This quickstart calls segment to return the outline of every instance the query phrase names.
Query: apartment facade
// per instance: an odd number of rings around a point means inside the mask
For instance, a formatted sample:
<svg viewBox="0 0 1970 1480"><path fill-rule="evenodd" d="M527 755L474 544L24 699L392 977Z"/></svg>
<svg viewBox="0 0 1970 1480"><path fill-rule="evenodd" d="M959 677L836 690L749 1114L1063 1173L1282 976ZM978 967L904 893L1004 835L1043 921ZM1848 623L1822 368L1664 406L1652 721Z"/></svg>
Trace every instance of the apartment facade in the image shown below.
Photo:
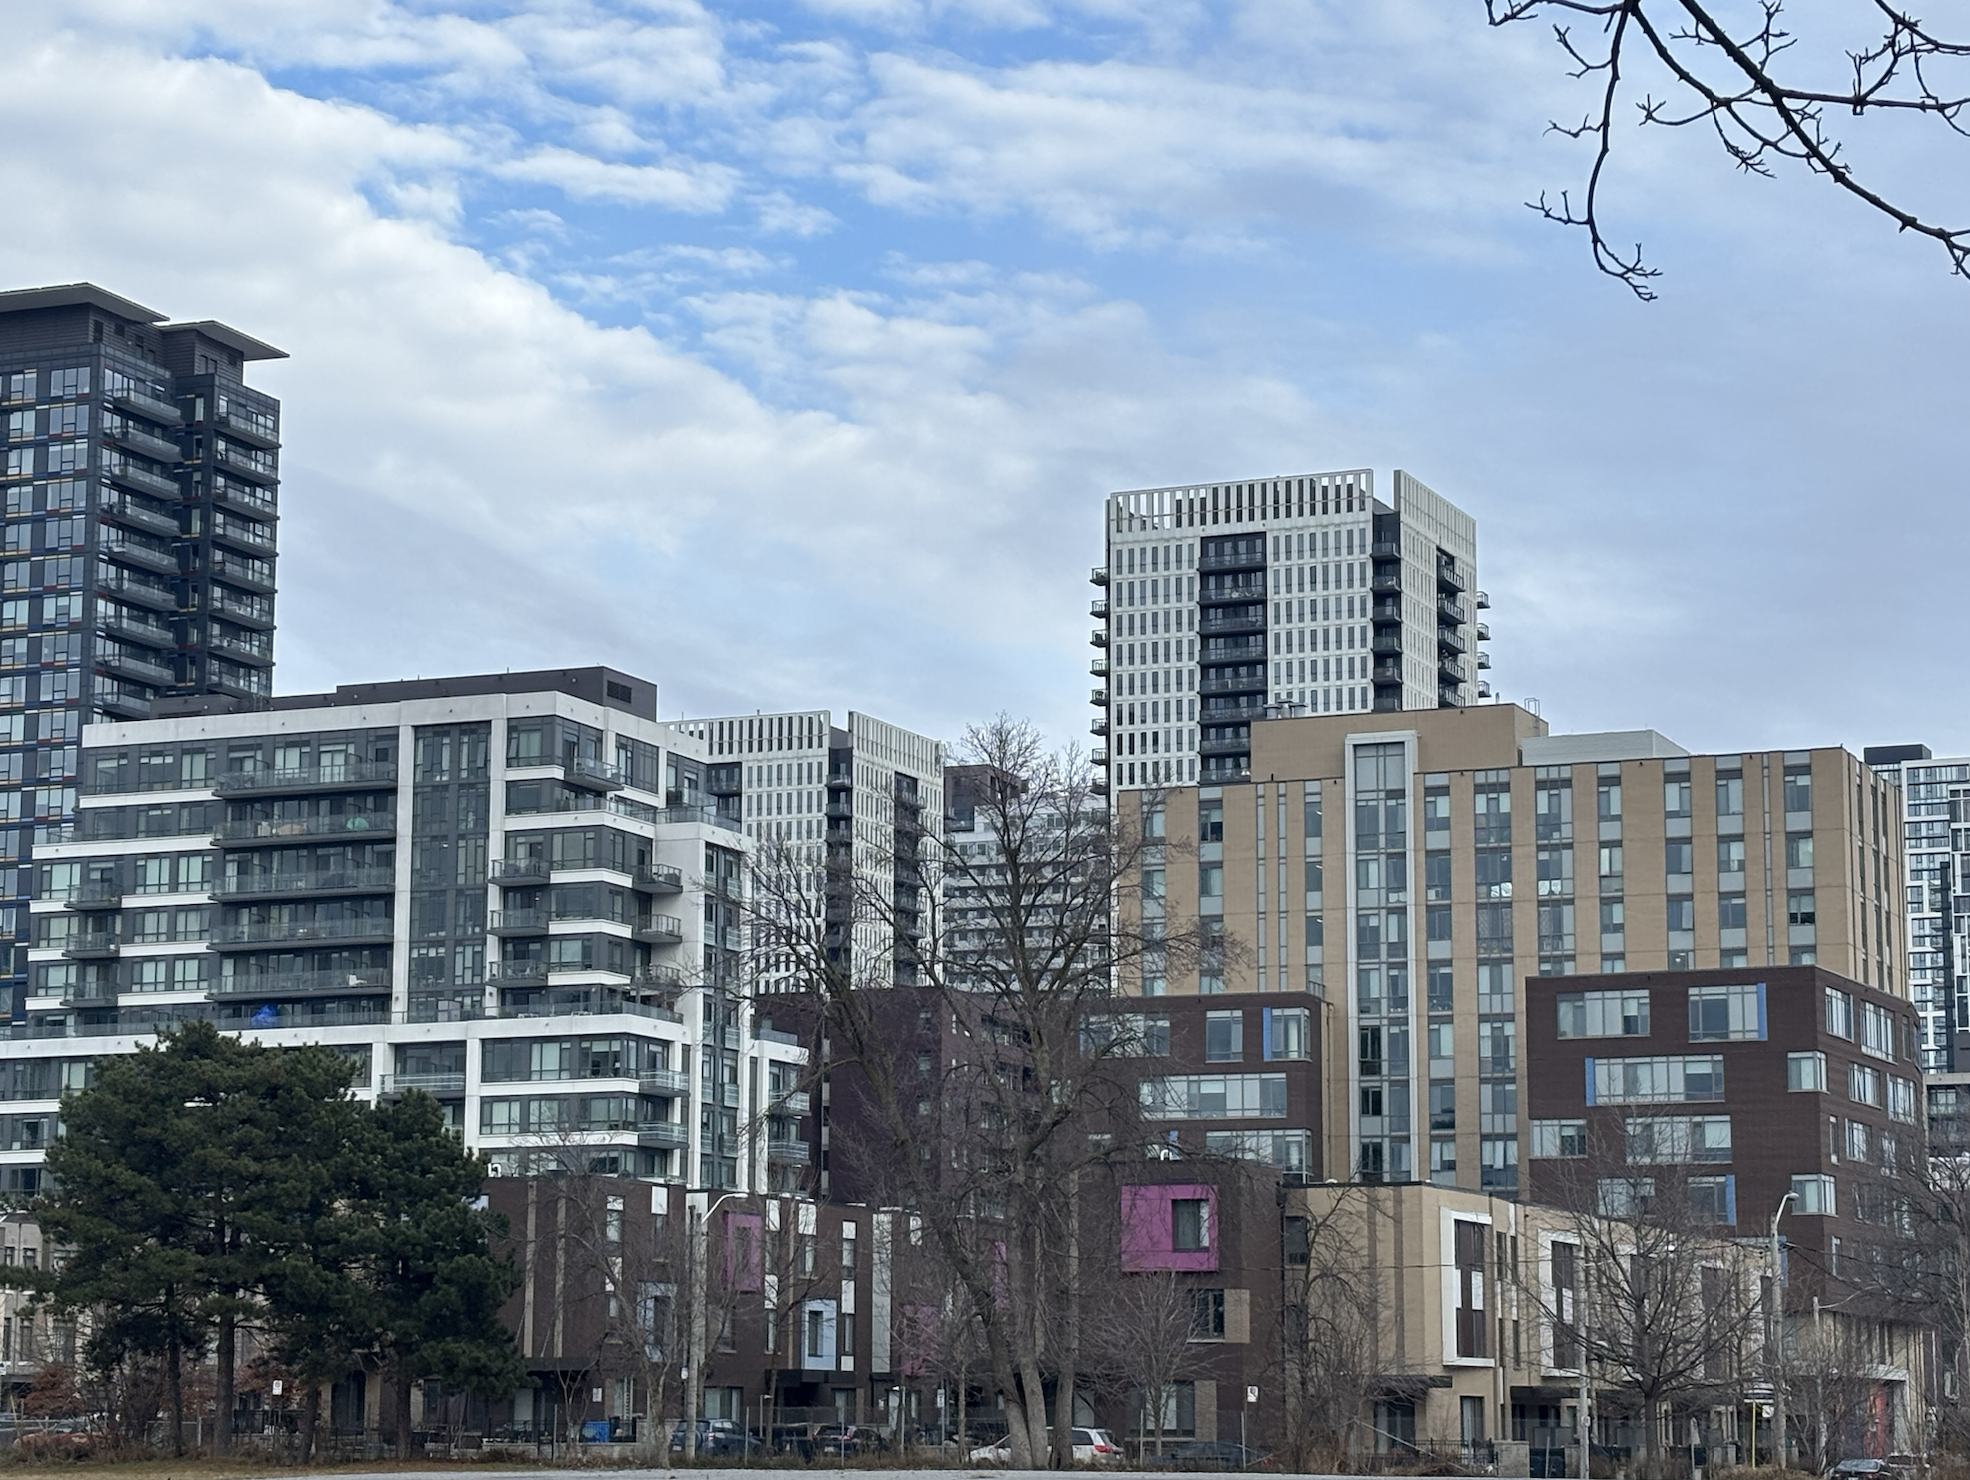
<svg viewBox="0 0 1970 1480"><path fill-rule="evenodd" d="M223 699L182 699L170 718L92 725L83 734L78 820L47 838L38 855L28 993L0 1066L7 1097L0 1176L11 1190L32 1190L63 1091L85 1082L92 1057L133 1049L162 1026L199 1017L267 1043L328 1043L351 1058L361 1093L432 1092L466 1140L507 1176L562 1163L719 1189L795 1188L808 1159L799 1121L782 1106L805 1057L790 1035L771 1030L739 989L740 907L750 844L735 819L703 801L705 757L695 738L656 720L655 685L610 669L584 669L351 686L240 712Z"/></svg>
<svg viewBox="0 0 1970 1480"><path fill-rule="evenodd" d="M1327 1052L1326 1166L1362 1177L1517 1191L1522 1132L1524 977L1607 972L1813 963L1900 996L1905 978L1901 843L1894 788L1842 749L1693 756L1653 732L1552 736L1541 718L1513 705L1264 721L1252 730L1252 783L1174 788L1120 801L1131 817L1159 804L1170 845L1123 893L1121 908L1133 919L1161 913L1173 933L1196 926L1224 943L1205 950L1199 969L1157 973L1153 962L1118 989L1148 995L1266 991L1312 1003Z"/></svg>
<svg viewBox="0 0 1970 1480"><path fill-rule="evenodd" d="M1489 601L1476 584L1476 530L1471 517L1399 469L1388 502L1376 497L1372 470L1359 469L1249 481L1140 490L1110 494L1105 511L1106 564L1093 570L1095 631L1093 732L1110 743L1095 750L1117 788L1235 780L1252 764L1252 725L1270 713L1339 714L1465 706L1490 695L1480 672L1490 661L1477 645L1490 635L1476 615Z"/></svg>
<svg viewBox="0 0 1970 1480"><path fill-rule="evenodd" d="M852 710L838 727L825 709L684 721L679 728L701 741L708 759L705 786L764 848L771 866L799 875L788 880L826 913L829 956L858 977L877 972L893 985L909 985L919 979L918 962L934 901L925 897L924 878L935 879L936 832L944 815L944 744ZM789 963L761 962L755 991L801 990Z"/></svg>
<svg viewBox="0 0 1970 1480"><path fill-rule="evenodd" d="M284 357L281 351L216 321L178 322L94 285L83 283L0 293L0 482L6 496L5 551L0 563L0 953L0 986L13 1001L26 985L23 928L37 836L72 822L76 803L78 742L88 722L147 717L159 696L208 692L258 698L271 692L280 434L279 402L243 381L249 362Z"/></svg>

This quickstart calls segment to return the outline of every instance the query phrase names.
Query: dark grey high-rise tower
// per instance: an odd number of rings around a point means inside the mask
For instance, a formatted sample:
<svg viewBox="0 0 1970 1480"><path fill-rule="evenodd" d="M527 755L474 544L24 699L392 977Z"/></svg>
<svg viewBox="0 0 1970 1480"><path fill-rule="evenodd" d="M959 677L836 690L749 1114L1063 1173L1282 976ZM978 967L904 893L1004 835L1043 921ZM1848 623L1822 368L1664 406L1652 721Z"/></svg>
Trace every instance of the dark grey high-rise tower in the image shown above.
<svg viewBox="0 0 1970 1480"><path fill-rule="evenodd" d="M62 835L75 816L77 750L84 722L151 717L157 700L175 695L221 693L255 706L271 693L279 432L279 403L242 382L246 361L285 357L281 351L214 321L167 323L162 315L89 283L0 292L0 431L4 431L5 549L0 564L0 991L20 977L34 843ZM157 774L141 784L158 792L209 785L209 778Z"/></svg>

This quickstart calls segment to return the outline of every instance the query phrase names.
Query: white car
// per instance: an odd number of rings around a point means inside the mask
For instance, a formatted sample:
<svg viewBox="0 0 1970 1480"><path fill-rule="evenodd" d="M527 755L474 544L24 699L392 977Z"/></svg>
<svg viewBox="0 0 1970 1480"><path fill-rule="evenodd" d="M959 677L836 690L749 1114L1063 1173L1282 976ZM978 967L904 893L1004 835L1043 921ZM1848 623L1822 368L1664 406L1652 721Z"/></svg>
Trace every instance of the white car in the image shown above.
<svg viewBox="0 0 1970 1480"><path fill-rule="evenodd" d="M1078 1464L1120 1465L1124 1458L1123 1449L1116 1445L1105 1429L1076 1427L1073 1431L1073 1461ZM975 1465L1009 1465L1011 1453L1010 1440L1008 1435L993 1445L972 1450L968 1460Z"/></svg>

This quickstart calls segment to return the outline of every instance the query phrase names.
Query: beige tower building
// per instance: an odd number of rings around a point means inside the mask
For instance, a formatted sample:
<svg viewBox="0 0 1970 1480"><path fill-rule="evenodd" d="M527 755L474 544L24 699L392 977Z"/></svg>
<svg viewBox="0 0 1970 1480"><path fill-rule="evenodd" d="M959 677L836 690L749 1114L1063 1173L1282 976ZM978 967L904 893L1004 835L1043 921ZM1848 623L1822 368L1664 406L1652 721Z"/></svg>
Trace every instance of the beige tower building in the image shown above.
<svg viewBox="0 0 1970 1480"><path fill-rule="evenodd" d="M1138 994L1276 991L1316 1003L1326 1052L1325 1174L1512 1191L1519 1187L1525 977L1536 975L1811 963L1906 997L1906 938L1899 791L1842 748L1693 756L1654 731L1552 736L1539 716L1511 705L1264 720L1252 726L1249 781L1126 793L1117 800L1128 816L1159 808L1168 851L1122 899L1129 916L1163 914L1173 933L1196 921L1219 940L1196 971L1139 974L1119 987Z"/></svg>

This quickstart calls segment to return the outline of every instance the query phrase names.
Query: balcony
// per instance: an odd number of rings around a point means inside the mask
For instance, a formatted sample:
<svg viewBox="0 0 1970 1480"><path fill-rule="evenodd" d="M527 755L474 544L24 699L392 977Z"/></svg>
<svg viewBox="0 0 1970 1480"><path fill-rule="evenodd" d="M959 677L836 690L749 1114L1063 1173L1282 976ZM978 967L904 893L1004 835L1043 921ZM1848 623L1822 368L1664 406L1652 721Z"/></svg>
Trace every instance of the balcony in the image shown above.
<svg viewBox="0 0 1970 1480"><path fill-rule="evenodd" d="M210 611L236 622L270 630L275 625L271 602L262 597L250 597L221 586L212 586L207 594Z"/></svg>
<svg viewBox="0 0 1970 1480"><path fill-rule="evenodd" d="M1475 686L1478 699L1488 700L1493 698L1493 688L1487 681L1481 681Z"/></svg>
<svg viewBox="0 0 1970 1480"><path fill-rule="evenodd" d="M209 642L212 650L247 665L257 667L271 667L273 660L270 637L262 633L251 634L255 641L249 642L240 637L225 634L214 628Z"/></svg>
<svg viewBox="0 0 1970 1480"><path fill-rule="evenodd" d="M1109 636L1105 628L1097 628L1092 630L1089 641L1092 646L1106 649L1109 645Z"/></svg>
<svg viewBox="0 0 1970 1480"><path fill-rule="evenodd" d="M211 553L210 571L213 576L239 585L259 594L272 594L276 588L272 568L268 562L238 555L215 547Z"/></svg>
<svg viewBox="0 0 1970 1480"><path fill-rule="evenodd" d="M657 1003L642 1000L615 987L546 989L517 993L513 999L502 1001L495 1014L498 1018L522 1020L561 1016L630 1015L658 1021L682 1023L682 1015ZM516 979L502 977L500 982L509 987L517 986Z"/></svg>
<svg viewBox="0 0 1970 1480"><path fill-rule="evenodd" d="M120 940L115 931L96 931L71 935L63 945L63 957L72 960L105 960L114 958L118 955Z"/></svg>
<svg viewBox="0 0 1970 1480"><path fill-rule="evenodd" d="M123 639L176 649L176 634L164 623L147 619L138 613L114 606L99 606L99 619L106 632Z"/></svg>
<svg viewBox="0 0 1970 1480"><path fill-rule="evenodd" d="M109 440L130 451L166 464L176 464L183 456L182 446L175 441L161 437L119 418L105 418L104 433Z"/></svg>
<svg viewBox="0 0 1970 1480"><path fill-rule="evenodd" d="M212 493L214 503L219 507L270 520L277 517L278 505L274 498L262 490L221 478L213 485Z"/></svg>
<svg viewBox="0 0 1970 1480"><path fill-rule="evenodd" d="M214 425L225 429L228 434L256 448L273 451L279 447L278 426L271 414L256 415L240 413L228 409L218 411L213 418Z"/></svg>
<svg viewBox="0 0 1970 1480"><path fill-rule="evenodd" d="M1479 670L1488 670L1491 666L1491 656L1489 652L1480 650L1475 656L1475 667Z"/></svg>
<svg viewBox="0 0 1970 1480"><path fill-rule="evenodd" d="M124 487L151 494L164 499L176 500L180 496L181 490L177 480L149 470L135 463L127 456L112 454L104 458L105 472L111 481Z"/></svg>
<svg viewBox="0 0 1970 1480"><path fill-rule="evenodd" d="M1253 605L1262 605L1268 595L1262 583L1237 583L1205 588L1200 586L1198 601L1202 606Z"/></svg>
<svg viewBox="0 0 1970 1480"><path fill-rule="evenodd" d="M214 897L222 902L391 892L394 887L394 871L390 866L283 873L237 873L223 879L214 889Z"/></svg>
<svg viewBox="0 0 1970 1480"><path fill-rule="evenodd" d="M119 908L123 897L122 885L114 880L85 880L68 891L61 899L65 907L76 910L100 910Z"/></svg>
<svg viewBox="0 0 1970 1480"><path fill-rule="evenodd" d="M1370 590L1379 595L1397 594L1402 590L1400 571L1399 565L1378 569L1373 573Z"/></svg>
<svg viewBox="0 0 1970 1480"><path fill-rule="evenodd" d="M214 783L215 794L221 797L284 795L299 795L357 789L393 788L398 774L395 762L348 762L289 769L242 770L223 773Z"/></svg>
<svg viewBox="0 0 1970 1480"><path fill-rule="evenodd" d="M1266 558L1262 549L1255 548L1245 552L1229 552L1223 551L1200 553L1196 568L1200 571L1263 571L1266 567Z"/></svg>
<svg viewBox="0 0 1970 1480"><path fill-rule="evenodd" d="M1212 695L1264 693L1267 687L1266 679L1263 673L1245 676L1227 676L1206 669L1206 676L1199 681L1198 688L1199 695Z"/></svg>
<svg viewBox="0 0 1970 1480"><path fill-rule="evenodd" d="M543 855L493 860L489 872L493 882L506 886L527 886L544 885L549 882L552 869L551 859Z"/></svg>
<svg viewBox="0 0 1970 1480"><path fill-rule="evenodd" d="M851 821L853 816L852 803L848 797L830 797L825 808L825 816L829 821Z"/></svg>
<svg viewBox="0 0 1970 1480"><path fill-rule="evenodd" d="M171 539L182 537L182 532L174 514L145 504L124 494L112 494L104 497L99 506L101 514L120 523Z"/></svg>
<svg viewBox="0 0 1970 1480"><path fill-rule="evenodd" d="M131 384L119 389L112 386L109 392L110 401L123 409L170 427L182 426L185 418L173 402L151 394L145 389Z"/></svg>
<svg viewBox="0 0 1970 1480"><path fill-rule="evenodd" d="M1089 580L1092 584L1106 587L1109 583L1109 573L1106 567L1095 567L1091 569Z"/></svg>
<svg viewBox="0 0 1970 1480"><path fill-rule="evenodd" d="M227 951L324 944L389 944L393 938L393 921L388 916L302 921L247 922L235 921L214 929L210 944L214 950Z"/></svg>
<svg viewBox="0 0 1970 1480"><path fill-rule="evenodd" d="M1440 650L1448 653L1461 654L1468 650L1468 644L1461 634L1452 628L1439 626L1437 633L1437 642Z"/></svg>
<svg viewBox="0 0 1970 1480"><path fill-rule="evenodd" d="M153 696L114 680L107 680L97 685L96 702L109 713L125 718L150 719Z"/></svg>
<svg viewBox="0 0 1970 1480"><path fill-rule="evenodd" d="M96 661L99 668L128 679L157 686L171 685L177 681L175 671L162 664L138 658L126 652L104 651L99 653Z"/></svg>
<svg viewBox="0 0 1970 1480"><path fill-rule="evenodd" d="M1377 631L1372 634L1371 651L1379 655L1400 655L1403 650L1402 640L1400 631Z"/></svg>
<svg viewBox="0 0 1970 1480"><path fill-rule="evenodd" d="M437 1097L453 1097L463 1095L466 1087L466 1074L462 1071L450 1073L427 1073L387 1074L382 1076L379 1088L379 1098L395 1099L414 1091Z"/></svg>
<svg viewBox="0 0 1970 1480"><path fill-rule="evenodd" d="M1402 553L1399 541L1389 540L1375 540L1371 546L1371 557L1377 559L1391 560L1400 559Z"/></svg>
<svg viewBox="0 0 1970 1480"><path fill-rule="evenodd" d="M769 1105L769 1114L794 1118L801 1118L810 1114L811 1104L810 1092L803 1090L787 1090L772 1098Z"/></svg>
<svg viewBox="0 0 1970 1480"><path fill-rule="evenodd" d="M647 1095L676 1098L689 1096L690 1077L682 1071L663 1068L647 1068L637 1076L639 1092Z"/></svg>
<svg viewBox="0 0 1970 1480"><path fill-rule="evenodd" d="M1095 717L1090 723L1090 732L1097 737L1106 737L1109 733L1110 726L1106 715Z"/></svg>
<svg viewBox="0 0 1970 1480"><path fill-rule="evenodd" d="M1455 657L1445 656L1439 658L1439 681L1460 686L1466 679L1466 674L1461 660Z"/></svg>
<svg viewBox="0 0 1970 1480"><path fill-rule="evenodd" d="M1251 747L1249 736L1233 738L1206 738L1201 740L1199 746L1199 754L1206 757L1221 757L1244 756L1249 754Z"/></svg>
<svg viewBox="0 0 1970 1480"><path fill-rule="evenodd" d="M741 832L743 825L739 820L725 815L713 807L697 805L673 805L659 810L657 820L666 823L707 825L735 832Z"/></svg>
<svg viewBox="0 0 1970 1480"><path fill-rule="evenodd" d="M578 757L566 762L562 767L564 778L568 784L599 792L611 792L622 789L627 779L618 767L597 759Z"/></svg>
<svg viewBox="0 0 1970 1480"><path fill-rule="evenodd" d="M272 529L268 526L219 514L212 521L211 532L213 539L242 548L252 553L271 554L276 548L276 540Z"/></svg>
<svg viewBox="0 0 1970 1480"><path fill-rule="evenodd" d="M1201 619L1197 629L1201 635L1242 635L1266 631L1265 611L1262 604L1255 604L1242 609L1220 609Z"/></svg>
<svg viewBox="0 0 1970 1480"><path fill-rule="evenodd" d="M1091 600L1090 605L1090 614L1092 618L1106 620L1110 613L1109 603L1107 597L1098 597Z"/></svg>
<svg viewBox="0 0 1970 1480"><path fill-rule="evenodd" d="M97 585L99 590L126 601L133 601L153 609L175 611L178 607L178 597L174 587L158 580L116 567L99 565L97 569Z"/></svg>
<svg viewBox="0 0 1970 1480"><path fill-rule="evenodd" d="M232 847L285 844L312 838L336 838L345 841L371 841L395 836L395 818L393 813L353 814L296 818L256 819L226 821L214 834L215 844Z"/></svg>
<svg viewBox="0 0 1970 1480"><path fill-rule="evenodd" d="M1110 762L1110 755L1107 746L1098 746L1092 748L1089 755L1090 763L1098 767L1106 767Z"/></svg>
<svg viewBox="0 0 1970 1480"><path fill-rule="evenodd" d="M1477 622L1474 627L1476 640L1481 642L1490 640L1491 633L1487 622Z"/></svg>
<svg viewBox="0 0 1970 1480"><path fill-rule="evenodd" d="M1104 689L1092 689L1090 693L1090 704L1106 708L1108 702L1108 691Z"/></svg>
<svg viewBox="0 0 1970 1480"><path fill-rule="evenodd" d="M222 439L215 439L217 445L215 449L218 465L233 473L260 484L272 484L278 481L277 461L270 457L264 458L253 456L254 450L232 444Z"/></svg>
<svg viewBox="0 0 1970 1480"><path fill-rule="evenodd" d="M1091 660L1089 667L1090 674L1097 677L1106 677L1111 669L1108 660L1105 656L1098 656Z"/></svg>
<svg viewBox="0 0 1970 1480"><path fill-rule="evenodd" d="M541 936L549 933L550 913L544 908L493 911L488 918L488 933L498 937Z"/></svg>
<svg viewBox="0 0 1970 1480"><path fill-rule="evenodd" d="M313 996L387 993L391 985L391 972L387 967L353 970L309 970L257 973L223 976L209 994L215 1000L300 996Z"/></svg>
<svg viewBox="0 0 1970 1480"><path fill-rule="evenodd" d="M639 1122L635 1128L637 1143L647 1149L681 1148L688 1145L688 1127L682 1123L670 1121Z"/></svg>
<svg viewBox="0 0 1970 1480"><path fill-rule="evenodd" d="M775 1138L767 1141L767 1157L769 1162L776 1164L805 1166L811 1161L811 1149L806 1141Z"/></svg>
<svg viewBox="0 0 1970 1480"><path fill-rule="evenodd" d="M1469 618L1464 604L1451 595L1443 594L1438 598L1438 609L1441 617L1453 625L1463 625Z"/></svg>
<svg viewBox="0 0 1970 1480"><path fill-rule="evenodd" d="M683 939L683 924L680 918L654 913L646 923L638 925L632 932L634 939L642 943L664 945L680 944Z"/></svg>
<svg viewBox="0 0 1970 1480"><path fill-rule="evenodd" d="M1097 776L1090 781L1090 791L1097 795L1105 796L1109 794L1110 786L1107 776Z"/></svg>
<svg viewBox="0 0 1970 1480"><path fill-rule="evenodd" d="M1481 610L1489 609L1491 605L1487 592L1479 590L1473 593L1473 604L1476 609Z"/></svg>
<svg viewBox="0 0 1970 1480"><path fill-rule="evenodd" d="M1400 659L1385 659L1375 663L1373 671L1373 680L1377 683L1401 683L1403 677Z"/></svg>
<svg viewBox="0 0 1970 1480"><path fill-rule="evenodd" d="M1467 583L1454 560L1440 555L1437 562L1437 580L1440 588L1452 594L1460 593L1466 589Z"/></svg>
<svg viewBox="0 0 1970 1480"><path fill-rule="evenodd" d="M633 886L640 891L654 893L680 893L685 885L680 868L664 865L651 865L634 868L631 875Z"/></svg>
<svg viewBox="0 0 1970 1480"><path fill-rule="evenodd" d="M1386 600L1375 601L1372 613L1372 620L1378 624L1399 623L1404 619L1400 600Z"/></svg>
<svg viewBox="0 0 1970 1480"><path fill-rule="evenodd" d="M100 538L98 548L100 554L123 563L134 565L165 575L179 575L179 561L175 551L161 550L141 542L118 531L105 530Z"/></svg>

